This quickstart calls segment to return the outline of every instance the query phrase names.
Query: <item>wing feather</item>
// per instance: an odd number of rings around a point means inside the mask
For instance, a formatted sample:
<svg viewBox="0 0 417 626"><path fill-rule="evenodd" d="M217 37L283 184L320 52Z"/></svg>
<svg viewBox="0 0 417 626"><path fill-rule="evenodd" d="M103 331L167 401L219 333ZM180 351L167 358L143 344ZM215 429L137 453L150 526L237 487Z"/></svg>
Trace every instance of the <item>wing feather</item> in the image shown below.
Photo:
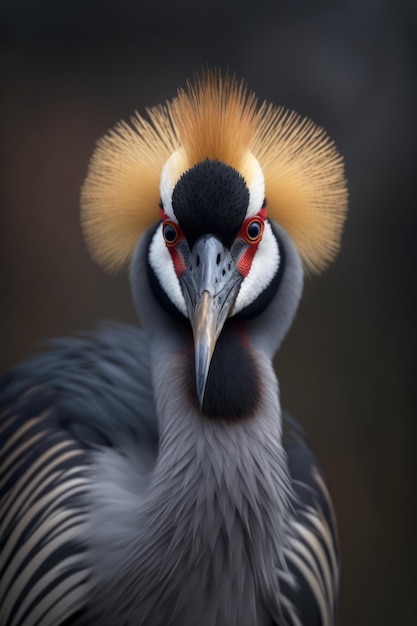
<svg viewBox="0 0 417 626"><path fill-rule="evenodd" d="M79 618L87 604L90 588L90 570L81 538L89 516L88 501L92 477L91 469L96 451L110 449L114 452L121 448L124 441L134 438L153 451L157 450L158 438L150 375L148 346L143 334L132 326L114 324L88 336L52 342L53 350L17 367L6 375L0 384L0 621L3 626L57 626Z"/></svg>
<svg viewBox="0 0 417 626"><path fill-rule="evenodd" d="M287 610L290 622L295 624L299 621L305 626L334 626L336 618L340 571L337 531L333 506L323 473L305 438L301 428L288 416L284 416L285 435L284 439L295 496L294 511L289 532L289 546L286 552L287 560L294 581L283 582L284 592L287 598Z"/></svg>

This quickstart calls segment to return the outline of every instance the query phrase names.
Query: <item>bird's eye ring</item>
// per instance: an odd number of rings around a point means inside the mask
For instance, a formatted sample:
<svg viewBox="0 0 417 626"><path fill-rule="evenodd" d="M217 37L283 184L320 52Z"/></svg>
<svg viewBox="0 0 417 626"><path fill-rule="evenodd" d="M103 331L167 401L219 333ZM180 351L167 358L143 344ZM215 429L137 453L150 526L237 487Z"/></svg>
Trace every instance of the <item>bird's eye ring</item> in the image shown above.
<svg viewBox="0 0 417 626"><path fill-rule="evenodd" d="M163 222L162 232L165 242L167 246L175 246L178 241L179 237L179 232L178 227L175 223L170 221Z"/></svg>
<svg viewBox="0 0 417 626"><path fill-rule="evenodd" d="M256 217L247 223L246 228L246 239L248 243L255 244L259 243L262 237L264 229L264 222Z"/></svg>

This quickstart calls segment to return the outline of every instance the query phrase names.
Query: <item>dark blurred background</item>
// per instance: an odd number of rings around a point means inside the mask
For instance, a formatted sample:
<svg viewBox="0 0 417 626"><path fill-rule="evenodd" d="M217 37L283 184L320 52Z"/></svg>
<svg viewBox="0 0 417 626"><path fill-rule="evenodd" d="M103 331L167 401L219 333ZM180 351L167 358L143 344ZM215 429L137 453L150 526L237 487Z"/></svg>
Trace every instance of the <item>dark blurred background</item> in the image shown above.
<svg viewBox="0 0 417 626"><path fill-rule="evenodd" d="M79 224L79 192L96 139L120 119L170 98L194 71L207 64L234 69L264 99L292 108L325 126L345 156L351 199L342 252L332 267L320 278L307 279L304 298L295 324L276 360L284 405L302 422L328 476L338 515L343 563L340 626L414 624L415 565L412 508L415 493L414 426L412 411L412 361L416 348L412 296L415 289L416 233L414 150L415 140L417 3L405 0L318 0L268 1L228 0L160 2L133 0L3 0L0 10L2 100L0 114L2 161L0 236L1 272L0 296L1 372L30 353L42 338L92 328L100 318L136 321L126 277L108 277L88 259Z"/></svg>

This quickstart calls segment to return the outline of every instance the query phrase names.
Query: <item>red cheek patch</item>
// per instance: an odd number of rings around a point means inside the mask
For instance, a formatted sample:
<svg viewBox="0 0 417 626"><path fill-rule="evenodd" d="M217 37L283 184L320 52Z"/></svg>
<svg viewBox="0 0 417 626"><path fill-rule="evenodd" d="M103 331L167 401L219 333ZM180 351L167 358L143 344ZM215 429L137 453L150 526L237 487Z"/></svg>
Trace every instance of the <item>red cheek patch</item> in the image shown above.
<svg viewBox="0 0 417 626"><path fill-rule="evenodd" d="M243 277L247 276L250 270L254 256L256 252L258 247L257 245L253 245L246 250L242 255L237 264L237 269Z"/></svg>
<svg viewBox="0 0 417 626"><path fill-rule="evenodd" d="M182 257L175 248L168 248L169 251L171 255L172 260L177 277L181 276L185 271L186 269L184 262Z"/></svg>

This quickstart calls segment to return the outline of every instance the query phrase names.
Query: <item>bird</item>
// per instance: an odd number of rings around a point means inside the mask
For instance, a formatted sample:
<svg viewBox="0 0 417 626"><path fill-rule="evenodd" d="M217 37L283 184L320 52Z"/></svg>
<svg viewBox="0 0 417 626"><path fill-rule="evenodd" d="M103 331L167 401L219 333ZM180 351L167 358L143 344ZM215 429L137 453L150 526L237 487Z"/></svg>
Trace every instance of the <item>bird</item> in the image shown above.
<svg viewBox="0 0 417 626"><path fill-rule="evenodd" d="M3 376L0 389L0 625L9 626L99 625L104 626L333 626L337 617L340 580L340 559L336 518L326 479L301 426L282 408L273 359L294 319L302 293L305 274L321 273L337 255L347 212L348 196L343 158L325 130L293 111L259 100L243 80L217 69L205 69L186 82L172 99L121 122L96 143L81 192L81 224L92 258L108 272L127 270L140 326L119 322L103 322L96 330L49 342L49 349L20 363Z"/></svg>

